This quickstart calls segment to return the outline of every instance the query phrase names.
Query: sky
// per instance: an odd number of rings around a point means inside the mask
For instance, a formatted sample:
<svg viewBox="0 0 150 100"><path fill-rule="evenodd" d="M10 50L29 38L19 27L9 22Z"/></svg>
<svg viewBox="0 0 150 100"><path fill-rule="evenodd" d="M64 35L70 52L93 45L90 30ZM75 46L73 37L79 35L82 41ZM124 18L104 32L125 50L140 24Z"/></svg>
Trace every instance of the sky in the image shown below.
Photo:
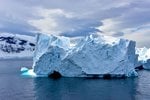
<svg viewBox="0 0 150 100"><path fill-rule="evenodd" d="M90 34L94 32L100 32L105 35L110 35L115 37L131 39L137 42L137 47L150 47L149 43L150 41L150 0L0 0L0 32L6 32L23 34L32 35L35 33L53 34L57 35L72 36L82 36Z"/></svg>

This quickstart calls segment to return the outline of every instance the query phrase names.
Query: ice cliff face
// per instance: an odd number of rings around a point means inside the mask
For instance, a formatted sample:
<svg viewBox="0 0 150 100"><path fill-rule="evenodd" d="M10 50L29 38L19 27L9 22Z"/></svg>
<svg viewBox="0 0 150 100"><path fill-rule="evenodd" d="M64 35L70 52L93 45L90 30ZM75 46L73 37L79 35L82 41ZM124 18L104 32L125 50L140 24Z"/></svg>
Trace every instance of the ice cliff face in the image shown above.
<svg viewBox="0 0 150 100"><path fill-rule="evenodd" d="M150 69L150 49L143 47L145 48L136 48L136 54L140 55L138 57L138 66L143 66L144 69Z"/></svg>
<svg viewBox="0 0 150 100"><path fill-rule="evenodd" d="M136 42L123 39L118 39L111 37L101 35L97 34L93 34L89 36L83 37L70 38L61 36L46 35L42 34L38 34L37 37L37 43L34 56L34 62L33 66L34 72L38 75L47 75L51 74L55 71L59 72L62 76L69 77L91 77L92 75L96 75L101 78L101 75L109 74L113 76L126 76L128 77L137 75L134 68L136 63L137 57L135 54L135 43Z"/></svg>

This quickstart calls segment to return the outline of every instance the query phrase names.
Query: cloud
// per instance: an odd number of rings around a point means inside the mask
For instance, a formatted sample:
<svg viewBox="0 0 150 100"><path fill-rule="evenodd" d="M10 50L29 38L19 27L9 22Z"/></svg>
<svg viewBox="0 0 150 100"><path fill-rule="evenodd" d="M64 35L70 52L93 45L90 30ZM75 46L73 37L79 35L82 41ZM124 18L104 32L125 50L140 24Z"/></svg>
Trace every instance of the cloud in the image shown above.
<svg viewBox="0 0 150 100"><path fill-rule="evenodd" d="M42 18L40 19L30 20L28 21L30 25L31 25L37 28L38 30L38 32L44 33L55 34L59 34L65 31L66 30L73 30L72 27L67 26L63 27L65 26L61 24L61 23L65 24L67 20L68 19L72 19L73 16L71 14L64 11L60 9L49 9L37 8L36 12L37 10L36 14Z"/></svg>
<svg viewBox="0 0 150 100"><path fill-rule="evenodd" d="M93 19L85 19L78 16L76 16L76 13L70 12L65 11L61 9L49 9L37 8L37 15L38 15L42 18L40 19L29 20L29 24L37 28L38 30L37 32L52 34L63 35L70 36L85 35L89 33L94 31L98 31L98 30L94 28L102 23L98 22L100 21L96 21Z"/></svg>
<svg viewBox="0 0 150 100"><path fill-rule="evenodd" d="M114 0L116 1L110 0L42 0L44 1L38 0L4 0L0 0L0 15L1 13L0 20L0 32L4 31L8 32L29 34L38 32L42 33L55 34L60 35L71 36L86 35L91 33L92 32L99 31L103 33L103 34L110 35L117 37L121 37L131 39L138 41L138 46L149 45L148 42L149 37L148 32L149 32L150 16L150 7L149 9L150 1L148 0ZM143 41L141 37L145 39Z"/></svg>
<svg viewBox="0 0 150 100"><path fill-rule="evenodd" d="M134 29L130 29L128 30L128 34L126 34L123 36L121 37L124 38L125 38L133 40L137 42L137 47L141 47L145 46L146 47L150 47L150 43L149 45L150 39L150 24L146 24L148 25L144 25L140 27Z"/></svg>
<svg viewBox="0 0 150 100"><path fill-rule="evenodd" d="M11 0L0 0L0 16L1 14L0 19L0 32L5 32L16 33L25 34L32 35L32 31L35 30L35 27L34 27L29 24L28 24L27 20L29 20L37 17L32 14L33 12L34 11L27 6L25 6L18 2Z"/></svg>
<svg viewBox="0 0 150 100"><path fill-rule="evenodd" d="M70 1L66 0L60 1L59 4L57 0L53 0L50 2L46 1L39 5L38 2L35 4L37 8L37 15L41 16L41 19L34 19L29 21L30 25L31 25L37 28L40 32L44 33L57 34L70 36L85 35L86 35L92 32L99 31L96 27L101 26L102 24L101 20L108 18L115 17L119 15L120 15L120 11L124 11L127 9L122 9L131 3L129 2L131 1L127 2L123 1L121 2L118 0L112 2L109 0L104 1L94 0L88 1L90 0L85 0L83 1L79 0L78 2L71 0ZM106 5L107 3L107 7Z"/></svg>
<svg viewBox="0 0 150 100"><path fill-rule="evenodd" d="M119 11L124 11L127 9L122 9L127 6L131 3L131 1L125 2L127 1L123 1L117 0L112 2L111 0L100 1L98 0L80 0L76 1L72 0L64 0L60 1L58 0L54 0L48 1L50 0L45 0L42 2L39 0L26 1L26 0L21 1L19 0L2 0L1 5L1 13L3 13L2 20L4 20L4 18L9 17L6 19L10 19L9 26L15 26L15 25L11 23L15 23L18 27L21 23L21 26L18 31L22 32L25 31L21 29L22 26L26 27L27 30L31 32L35 32L61 34L67 34L75 36L78 34L79 35L85 35L93 31L98 31L95 27L102 25L101 19L102 20L108 18L114 17L120 15ZM5 28L4 29L12 30L16 30L15 27L7 27L5 24L9 22L4 22ZM17 23L14 21L18 21L20 23Z"/></svg>

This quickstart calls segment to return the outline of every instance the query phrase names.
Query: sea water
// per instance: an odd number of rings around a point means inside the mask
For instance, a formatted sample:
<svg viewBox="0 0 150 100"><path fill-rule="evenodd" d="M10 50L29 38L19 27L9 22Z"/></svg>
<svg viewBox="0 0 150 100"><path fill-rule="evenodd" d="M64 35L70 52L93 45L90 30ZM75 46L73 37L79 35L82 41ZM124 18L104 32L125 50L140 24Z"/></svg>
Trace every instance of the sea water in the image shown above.
<svg viewBox="0 0 150 100"><path fill-rule="evenodd" d="M135 78L119 79L106 80L102 79L96 79L76 78L61 78L56 80L48 78L40 78L21 76L21 72L20 71L21 67L26 67L31 68L32 64L32 60L28 59L17 60L13 59L15 60L0 60L0 100L149 100L150 98L150 71L139 71L139 77Z"/></svg>

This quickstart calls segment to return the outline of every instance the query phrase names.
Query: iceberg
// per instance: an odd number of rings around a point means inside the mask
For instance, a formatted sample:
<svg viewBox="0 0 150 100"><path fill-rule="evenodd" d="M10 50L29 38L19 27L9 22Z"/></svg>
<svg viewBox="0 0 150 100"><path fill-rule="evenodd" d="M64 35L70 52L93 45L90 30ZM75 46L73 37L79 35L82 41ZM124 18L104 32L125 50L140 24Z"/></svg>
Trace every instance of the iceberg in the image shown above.
<svg viewBox="0 0 150 100"><path fill-rule="evenodd" d="M149 49L145 47L143 48L136 48L136 54L138 54L138 66L143 66L144 69L150 69L150 49Z"/></svg>
<svg viewBox="0 0 150 100"><path fill-rule="evenodd" d="M92 34L87 36L77 37L69 37L50 35L43 34L39 34L37 35L36 44L35 50L33 58L33 70L36 74L37 75L48 76L54 73L55 72L60 73L62 76L67 77L109 77L109 75L112 77L117 77L124 76L126 77L137 76L137 72L135 70L135 66L137 62L137 56L135 53L135 47L136 43L133 41L128 40L124 39L120 39L108 36L105 36L98 33L94 33Z"/></svg>
<svg viewBox="0 0 150 100"><path fill-rule="evenodd" d="M37 77L36 73L34 73L33 69L29 69L25 67L22 67L20 71L21 71L21 75L23 76L36 77Z"/></svg>
<svg viewBox="0 0 150 100"><path fill-rule="evenodd" d="M23 67L20 69L21 73L27 72L29 69L25 67Z"/></svg>

